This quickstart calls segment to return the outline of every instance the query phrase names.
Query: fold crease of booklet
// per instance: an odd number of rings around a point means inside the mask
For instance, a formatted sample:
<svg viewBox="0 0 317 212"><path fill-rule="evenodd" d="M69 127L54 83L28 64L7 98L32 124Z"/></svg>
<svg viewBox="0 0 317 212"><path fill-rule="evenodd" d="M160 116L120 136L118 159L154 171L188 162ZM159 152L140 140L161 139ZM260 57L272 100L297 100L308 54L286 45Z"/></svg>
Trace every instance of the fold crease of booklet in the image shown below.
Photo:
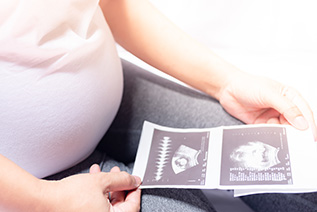
<svg viewBox="0 0 317 212"><path fill-rule="evenodd" d="M234 190L234 196L240 196L261 193L292 193L313 192L317 191L317 145L310 130L300 131L288 125L276 125L272 124L225 126L201 129L180 129L161 126L146 121L144 123L133 171L133 175L141 176L142 182L141 189L152 188L172 188L213 189Z"/></svg>

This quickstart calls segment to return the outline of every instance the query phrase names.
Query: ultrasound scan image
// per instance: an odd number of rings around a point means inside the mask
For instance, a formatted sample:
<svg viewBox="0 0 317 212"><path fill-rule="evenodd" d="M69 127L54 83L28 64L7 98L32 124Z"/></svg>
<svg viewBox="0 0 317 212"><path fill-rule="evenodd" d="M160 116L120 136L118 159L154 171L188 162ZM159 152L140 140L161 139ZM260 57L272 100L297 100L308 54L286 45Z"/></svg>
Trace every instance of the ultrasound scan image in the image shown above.
<svg viewBox="0 0 317 212"><path fill-rule="evenodd" d="M226 129L223 132L221 167L221 176L220 185L246 185L269 184L291 184L293 183L286 131L284 127L256 127L254 128Z"/></svg>
<svg viewBox="0 0 317 212"><path fill-rule="evenodd" d="M204 185L206 176L208 153L209 132L172 132L157 130L155 129L152 140L152 143L145 173L143 181L143 185Z"/></svg>

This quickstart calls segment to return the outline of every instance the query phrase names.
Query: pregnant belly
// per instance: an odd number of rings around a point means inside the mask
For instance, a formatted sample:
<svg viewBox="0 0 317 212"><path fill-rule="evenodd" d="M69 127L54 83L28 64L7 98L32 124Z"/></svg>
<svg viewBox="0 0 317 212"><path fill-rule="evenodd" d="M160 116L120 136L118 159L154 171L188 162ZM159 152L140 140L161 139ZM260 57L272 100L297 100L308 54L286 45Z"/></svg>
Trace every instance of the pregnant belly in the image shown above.
<svg viewBox="0 0 317 212"><path fill-rule="evenodd" d="M0 97L1 101L0 110L0 153L7 157L32 174L38 177L44 177L67 168L81 161L92 152L111 123L116 113L120 103L122 91L122 73L119 58L110 66L103 64L96 64L88 68L84 68L75 72L56 72L40 78L26 72L0 78Z"/></svg>

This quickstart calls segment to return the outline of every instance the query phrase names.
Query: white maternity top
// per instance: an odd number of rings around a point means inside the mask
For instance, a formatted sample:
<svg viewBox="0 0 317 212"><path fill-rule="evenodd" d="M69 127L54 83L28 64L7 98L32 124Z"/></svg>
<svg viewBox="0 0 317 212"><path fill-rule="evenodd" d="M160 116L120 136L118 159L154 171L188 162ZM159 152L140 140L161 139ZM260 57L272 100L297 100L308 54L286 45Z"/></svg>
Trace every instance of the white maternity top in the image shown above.
<svg viewBox="0 0 317 212"><path fill-rule="evenodd" d="M21 167L37 177L44 177L65 169L77 163L87 157L94 149L114 118L120 103L123 85L121 65L116 50L114 40L98 5L98 0L30 0L26 1L14 0L2 0L0 4L0 153L13 161Z"/></svg>

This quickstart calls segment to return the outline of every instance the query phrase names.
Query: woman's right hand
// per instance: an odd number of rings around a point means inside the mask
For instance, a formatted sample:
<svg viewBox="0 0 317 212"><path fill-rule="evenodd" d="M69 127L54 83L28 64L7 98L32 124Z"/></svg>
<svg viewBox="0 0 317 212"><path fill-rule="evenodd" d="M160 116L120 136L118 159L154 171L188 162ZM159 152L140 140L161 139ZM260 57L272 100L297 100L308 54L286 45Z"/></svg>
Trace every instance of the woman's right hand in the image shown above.
<svg viewBox="0 0 317 212"><path fill-rule="evenodd" d="M82 212L91 211L95 212L102 211L130 211L132 212L140 210L140 199L141 191L137 188L141 183L140 178L131 175L125 172L120 172L119 167L114 167L109 173L101 172L98 165L93 165L90 170L91 173L74 175L63 179L59 181L43 181L44 187L43 193L47 198L48 201L47 206L49 207L48 211L64 211L70 212L72 211L77 212L84 211Z"/></svg>

